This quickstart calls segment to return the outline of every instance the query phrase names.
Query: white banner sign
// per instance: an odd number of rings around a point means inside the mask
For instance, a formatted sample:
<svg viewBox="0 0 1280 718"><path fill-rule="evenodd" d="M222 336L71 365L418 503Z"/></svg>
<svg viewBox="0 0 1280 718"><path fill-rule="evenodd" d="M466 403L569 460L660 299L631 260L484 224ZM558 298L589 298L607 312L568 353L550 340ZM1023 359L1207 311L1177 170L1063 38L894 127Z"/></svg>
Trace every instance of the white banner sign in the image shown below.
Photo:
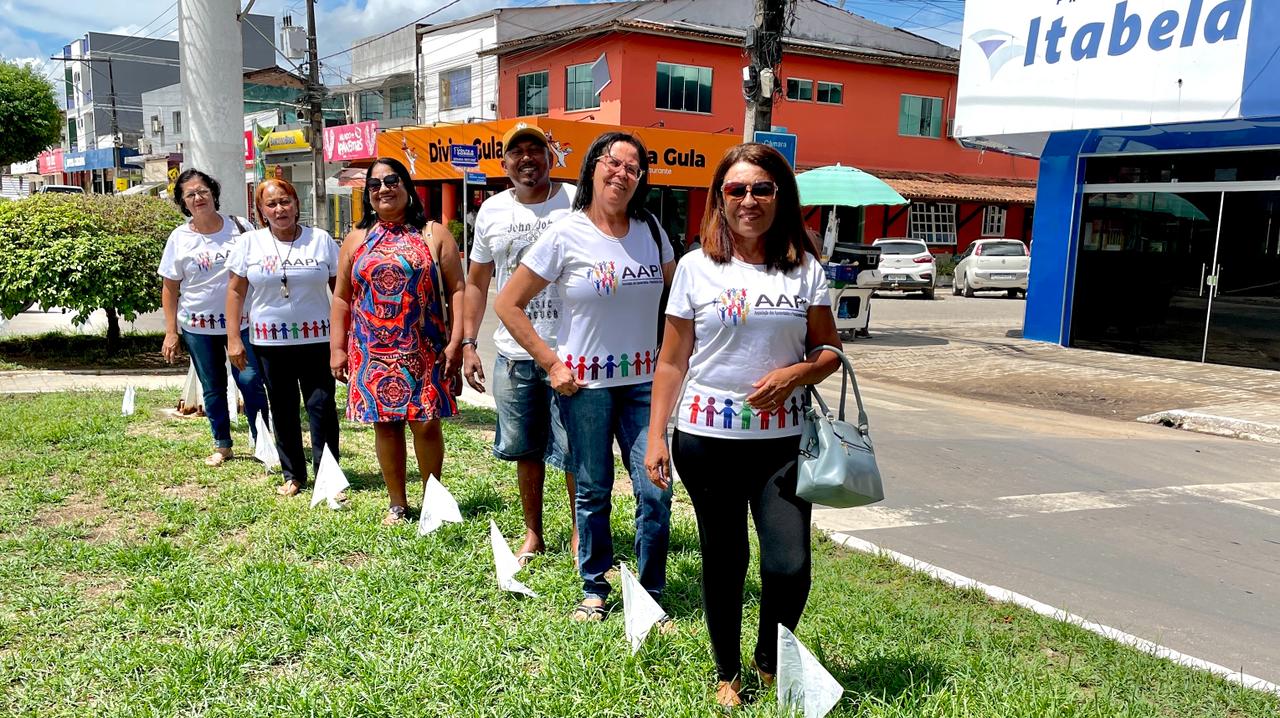
<svg viewBox="0 0 1280 718"><path fill-rule="evenodd" d="M1263 74L1265 55L1274 51L1280 38L1261 29L1274 24L1273 11L1261 3L1280 3L1272 0L966 0L955 133L967 137L1236 118L1246 115L1249 91L1269 103L1274 81Z"/></svg>

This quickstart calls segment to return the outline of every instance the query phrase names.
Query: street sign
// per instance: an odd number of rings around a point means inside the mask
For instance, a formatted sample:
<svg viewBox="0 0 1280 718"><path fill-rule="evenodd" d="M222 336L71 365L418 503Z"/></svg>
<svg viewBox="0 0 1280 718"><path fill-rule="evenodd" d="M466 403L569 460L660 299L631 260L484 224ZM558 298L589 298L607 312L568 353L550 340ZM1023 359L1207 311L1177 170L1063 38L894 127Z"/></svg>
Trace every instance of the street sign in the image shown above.
<svg viewBox="0 0 1280 718"><path fill-rule="evenodd" d="M483 185L487 185L487 178L485 174L480 172L465 172L465 178L466 182L472 184Z"/></svg>
<svg viewBox="0 0 1280 718"><path fill-rule="evenodd" d="M450 162L454 167L461 168L472 168L478 166L480 159L480 152L479 147L472 145L449 144L449 151Z"/></svg>
<svg viewBox="0 0 1280 718"><path fill-rule="evenodd" d="M797 135L779 132L755 131L754 138L755 142L768 145L779 151L793 168L795 167L797 146Z"/></svg>

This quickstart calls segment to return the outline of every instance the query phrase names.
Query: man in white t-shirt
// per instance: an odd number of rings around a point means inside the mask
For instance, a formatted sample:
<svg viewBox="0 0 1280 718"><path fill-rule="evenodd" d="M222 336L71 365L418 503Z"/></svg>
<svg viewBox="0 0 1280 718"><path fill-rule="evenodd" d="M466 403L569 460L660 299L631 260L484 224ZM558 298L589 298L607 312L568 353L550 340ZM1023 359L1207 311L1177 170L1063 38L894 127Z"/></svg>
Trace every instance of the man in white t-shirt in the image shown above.
<svg viewBox="0 0 1280 718"><path fill-rule="evenodd" d="M497 291L502 289L527 252L551 223L570 213L575 187L550 181L550 152L546 135L538 127L519 123L504 135L502 165L514 187L486 199L476 216L464 307L463 373L472 388L485 392L485 377L477 349L477 334L482 320L491 280L496 277ZM493 336L497 355L491 384L498 417L493 453L498 458L515 462L526 530L526 535L517 556L522 564L545 549L542 524L544 479L547 463L563 471L568 465L568 441L559 415L556 394L546 382L546 374L500 322ZM531 301L525 311L540 336L554 347L561 306L557 287L552 283ZM566 483L571 507L574 495L574 475L566 472ZM577 557L577 526L571 526L571 552Z"/></svg>

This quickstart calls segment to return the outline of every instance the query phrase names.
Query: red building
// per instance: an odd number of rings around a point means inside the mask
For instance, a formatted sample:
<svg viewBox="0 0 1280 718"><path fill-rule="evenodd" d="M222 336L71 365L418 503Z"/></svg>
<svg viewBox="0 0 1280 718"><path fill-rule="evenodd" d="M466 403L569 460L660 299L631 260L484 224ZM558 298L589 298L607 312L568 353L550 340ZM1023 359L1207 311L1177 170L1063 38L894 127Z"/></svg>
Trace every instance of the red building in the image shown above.
<svg viewBox="0 0 1280 718"><path fill-rule="evenodd" d="M797 169L840 163L855 166L879 176L912 201L908 206L841 211L842 241L912 235L927 240L937 253L959 252L980 235L1029 239L1037 161L966 148L948 136L956 95L958 51L908 33L882 26L813 0L797 0L797 23L785 44L772 123L798 136ZM498 116L535 116L600 123L742 135L745 109L741 71L746 64L742 30L706 21L710 3L686 0L688 20L665 2L661 19L634 9L604 20L585 19L574 27L504 42L483 53L499 57ZM707 190L666 189L661 204L679 213L692 234L698 230ZM591 91L591 66L603 57L611 80L597 98ZM748 3L720 0L725 11ZM723 22L745 23L750 13ZM642 8L652 3L629 3L624 5ZM833 36L853 39L831 42Z"/></svg>

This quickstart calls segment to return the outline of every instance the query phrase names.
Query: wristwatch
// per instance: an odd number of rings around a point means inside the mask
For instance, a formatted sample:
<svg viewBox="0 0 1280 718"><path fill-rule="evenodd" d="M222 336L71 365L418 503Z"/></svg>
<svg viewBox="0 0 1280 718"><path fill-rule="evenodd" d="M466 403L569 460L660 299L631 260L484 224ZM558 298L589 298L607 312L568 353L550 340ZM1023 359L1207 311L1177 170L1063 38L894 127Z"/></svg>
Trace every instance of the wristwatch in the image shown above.
<svg viewBox="0 0 1280 718"><path fill-rule="evenodd" d="M462 339L461 346L464 347L470 345L478 349L478 343L476 338L472 337Z"/></svg>

